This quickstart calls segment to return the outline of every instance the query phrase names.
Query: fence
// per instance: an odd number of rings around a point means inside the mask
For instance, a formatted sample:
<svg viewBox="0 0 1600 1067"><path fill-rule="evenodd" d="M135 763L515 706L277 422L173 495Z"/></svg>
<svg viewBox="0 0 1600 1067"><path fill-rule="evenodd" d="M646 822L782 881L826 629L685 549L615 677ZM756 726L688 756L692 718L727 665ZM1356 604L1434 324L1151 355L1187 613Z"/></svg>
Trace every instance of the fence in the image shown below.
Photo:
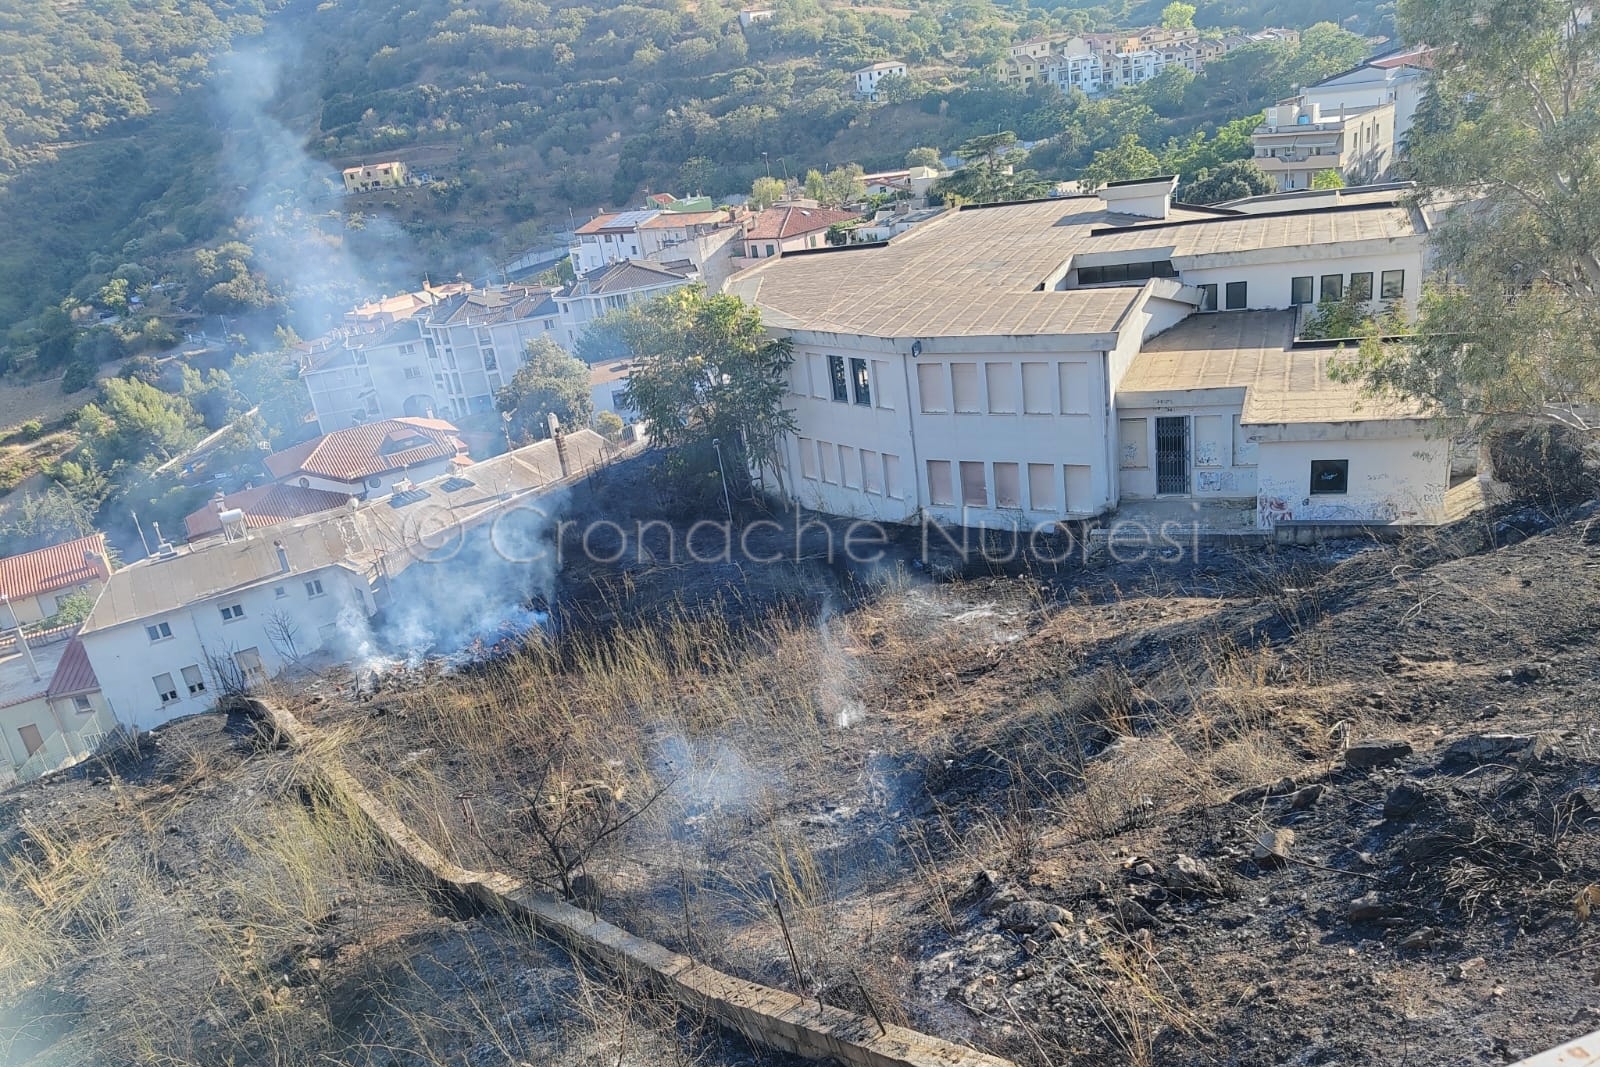
<svg viewBox="0 0 1600 1067"><path fill-rule="evenodd" d="M108 734L95 724L75 732L62 732L51 735L14 773L18 782L30 782L45 774L67 767L91 756L104 741Z"/></svg>

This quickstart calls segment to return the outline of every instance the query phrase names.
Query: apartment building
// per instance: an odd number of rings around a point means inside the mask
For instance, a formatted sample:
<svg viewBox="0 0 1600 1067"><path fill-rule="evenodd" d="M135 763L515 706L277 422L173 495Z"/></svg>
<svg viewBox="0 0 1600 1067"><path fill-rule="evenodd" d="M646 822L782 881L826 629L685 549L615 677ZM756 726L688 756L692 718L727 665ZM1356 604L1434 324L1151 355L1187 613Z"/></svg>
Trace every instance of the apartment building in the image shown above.
<svg viewBox="0 0 1600 1067"><path fill-rule="evenodd" d="M1275 179L1281 192L1308 189L1319 172L1335 170L1348 185L1362 185L1382 181L1395 163L1397 150L1395 131L1396 104L1393 100L1367 106L1341 106L1333 113L1324 112L1321 104L1300 98L1266 109L1264 122L1251 134L1255 165Z"/></svg>
<svg viewBox="0 0 1600 1067"><path fill-rule="evenodd" d="M1428 524L1441 521L1449 452L1418 411L1380 405L1328 374L1333 351L1295 340L1297 309L1322 293L1353 290L1415 312L1430 222L1394 195L1336 209L1314 206L1250 214L1172 206L1176 177L1112 184L1095 195L950 211L887 244L765 261L735 276L728 288L756 305L796 351L789 399L799 430L786 441L777 473L796 501L825 512L882 521L1025 527L1098 517L1131 500L1254 502L1260 528L1291 522Z"/></svg>
<svg viewBox="0 0 1600 1067"><path fill-rule="evenodd" d="M852 72L856 97L876 101L878 97L879 84L884 77L891 76L906 77L908 69L903 61L890 60L876 63Z"/></svg>

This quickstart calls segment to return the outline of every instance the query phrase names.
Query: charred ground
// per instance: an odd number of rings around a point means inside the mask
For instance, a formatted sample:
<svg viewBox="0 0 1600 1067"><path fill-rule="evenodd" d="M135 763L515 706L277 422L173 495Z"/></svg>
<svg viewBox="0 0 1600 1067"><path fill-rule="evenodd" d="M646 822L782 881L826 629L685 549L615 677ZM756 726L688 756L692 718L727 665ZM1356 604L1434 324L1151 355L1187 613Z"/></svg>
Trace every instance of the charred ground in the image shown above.
<svg viewBox="0 0 1600 1067"><path fill-rule="evenodd" d="M556 600L560 637L464 675L396 672L373 689L329 669L279 694L331 737L319 758L340 759L459 861L582 891L606 918L728 969L1038 1064L1096 1060L1201 1064L1508 1062L1596 1027L1590 992L1600 938L1574 901L1600 879L1600 744L1590 698L1600 669L1600 525L1585 513L1558 523L1525 511L1398 543L1231 553L1216 548L1184 561L972 568L936 581L906 547L871 569L815 556L759 567L639 558L598 565L569 554ZM112 765L87 765L5 796L9 877L0 918L38 947L7 991L16 1062L88 1062L107 1053L146 976L219 1012L213 1022L161 1031L154 1047L175 1062L215 1060L221 1040L238 1062L269 1062L269 1049L364 1050L362 1062L586 1062L585 1055L738 1062L760 1054L707 1039L655 1005L606 1001L559 956L492 918L456 916L344 838L339 814L306 807L293 761L218 715L173 725ZM643 463L578 490L570 512L628 522L672 510ZM262 965L181 958L196 933L245 930L215 944L272 945ZM331 840L319 865L248 841ZM282 885L272 922L245 916L252 886Z"/></svg>

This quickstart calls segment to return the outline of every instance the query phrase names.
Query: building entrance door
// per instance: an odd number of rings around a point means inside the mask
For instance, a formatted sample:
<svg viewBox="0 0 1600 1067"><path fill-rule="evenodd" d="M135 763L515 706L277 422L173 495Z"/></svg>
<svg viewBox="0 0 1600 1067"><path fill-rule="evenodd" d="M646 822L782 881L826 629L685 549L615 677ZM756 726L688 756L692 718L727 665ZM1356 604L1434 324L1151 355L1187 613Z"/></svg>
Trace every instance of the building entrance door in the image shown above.
<svg viewBox="0 0 1600 1067"><path fill-rule="evenodd" d="M1157 417L1156 422L1156 451L1157 495L1187 494L1191 491L1189 469L1190 456L1189 447L1189 418L1185 416L1173 417Z"/></svg>

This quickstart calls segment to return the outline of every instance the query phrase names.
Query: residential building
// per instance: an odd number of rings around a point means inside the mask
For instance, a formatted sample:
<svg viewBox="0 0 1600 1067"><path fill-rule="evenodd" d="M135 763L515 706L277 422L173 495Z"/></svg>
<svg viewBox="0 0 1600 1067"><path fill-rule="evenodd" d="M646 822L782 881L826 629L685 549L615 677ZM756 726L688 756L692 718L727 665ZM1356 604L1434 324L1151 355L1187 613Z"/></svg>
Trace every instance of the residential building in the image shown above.
<svg viewBox="0 0 1600 1067"><path fill-rule="evenodd" d="M1275 179L1281 191L1308 189L1318 172L1336 170L1348 185L1360 185L1383 180L1395 162L1395 103L1391 101L1362 107L1341 107L1334 113L1324 113L1320 104L1296 99L1266 109L1264 122L1251 134L1255 165Z"/></svg>
<svg viewBox="0 0 1600 1067"><path fill-rule="evenodd" d="M114 572L77 637L112 715L122 725L144 731L181 716L208 710L221 692L261 683L285 668L324 651L347 659L374 655L368 621L380 610L397 611L397 580L432 566L461 588L486 582L526 582L528 562L507 561L502 573L490 576L476 572L492 552L461 562L465 538L504 537L510 517L550 488L606 460L611 449L594 431L582 430L495 457L462 472L412 485L402 496L181 547L164 545L152 556ZM441 602L427 610L449 611Z"/></svg>
<svg viewBox="0 0 1600 1067"><path fill-rule="evenodd" d="M907 77L907 67L904 62L891 60L873 64L853 72L855 94L859 97L874 101L878 100L878 87L882 79L887 76Z"/></svg>
<svg viewBox="0 0 1600 1067"><path fill-rule="evenodd" d="M1017 527L1090 519L1136 500L1232 500L1254 505L1262 529L1286 522L1441 522L1449 452L1417 410L1381 405L1328 375L1335 351L1293 340L1298 309L1318 297L1362 293L1374 309L1388 303L1415 313L1431 222L1399 194L1339 208L1312 206L1253 214L1172 205L1176 177L1112 183L1096 195L950 211L887 243L762 261L731 279L728 288L759 308L770 327L795 345L790 397L799 430L784 443L778 480L799 503L826 512L875 520Z"/></svg>
<svg viewBox="0 0 1600 1067"><path fill-rule="evenodd" d="M31 627L56 614L67 598L77 594L98 595L111 571L104 535L96 533L81 538L0 560L0 626L9 629L19 626Z"/></svg>
<svg viewBox="0 0 1600 1067"><path fill-rule="evenodd" d="M606 411L616 414L627 424L636 421L637 412L620 399L634 365L629 361L592 366L590 370L591 400L595 414Z"/></svg>
<svg viewBox="0 0 1600 1067"><path fill-rule="evenodd" d="M26 781L92 755L102 739L117 726L80 642L68 630L31 635L21 640L15 630L0 636L0 781L12 778Z"/></svg>
<svg viewBox="0 0 1600 1067"><path fill-rule="evenodd" d="M728 211L713 209L708 198L682 200L658 193L648 209L601 214L578 228L570 252L575 272L583 276L629 259L665 266L687 260L709 287L719 285L732 271L731 261L738 249L741 227Z"/></svg>
<svg viewBox="0 0 1600 1067"><path fill-rule="evenodd" d="M1426 93L1432 66L1432 51L1426 47L1395 51L1375 57L1357 67L1301 89L1294 101L1303 109L1319 104L1322 115L1336 115L1340 109L1368 108L1388 103L1394 103L1393 132L1396 156L1404 144L1413 122L1416 110Z"/></svg>
<svg viewBox="0 0 1600 1067"><path fill-rule="evenodd" d="M407 317L387 324L380 320L364 329L347 328L308 350L302 357L301 374L321 429L326 433L373 419L411 417L459 418L493 411L495 394L525 361L528 343L542 335L564 345L571 339L553 297L555 288L531 284L462 289L442 296Z"/></svg>
<svg viewBox="0 0 1600 1067"><path fill-rule="evenodd" d="M862 219L862 213L854 210L815 207L773 206L755 215L748 223L743 240L747 259L769 258L788 252L825 247L827 232L832 226Z"/></svg>
<svg viewBox="0 0 1600 1067"><path fill-rule="evenodd" d="M359 165L345 168L342 173L344 188L347 193L371 192L378 189L403 186L409 183L410 175L406 164L396 161Z"/></svg>
<svg viewBox="0 0 1600 1067"><path fill-rule="evenodd" d="M265 457L262 464L280 485L363 499L377 499L418 481L446 475L472 463L454 425L440 420L408 417L371 422L338 430Z"/></svg>
<svg viewBox="0 0 1600 1067"><path fill-rule="evenodd" d="M854 239L859 242L879 242L886 241L919 225L938 217L949 209L943 206L913 210L896 210L900 205L880 209L870 221L866 221L854 231Z"/></svg>
<svg viewBox="0 0 1600 1067"><path fill-rule="evenodd" d="M997 74L1002 82L1024 86L1039 79L1067 91L1075 89L1091 95L1134 86L1157 76L1166 68L1176 66L1199 75L1206 62L1252 40L1246 37L1204 38L1193 28L1169 30L1157 26L1139 30L1033 39L1011 47Z"/></svg>
<svg viewBox="0 0 1600 1067"><path fill-rule="evenodd" d="M1065 92L1075 90L1091 95L1101 92L1105 84L1105 72L1100 55L1088 49L1086 44L1082 51L1066 52L1054 58L1044 70L1045 79Z"/></svg>
<svg viewBox="0 0 1600 1067"><path fill-rule="evenodd" d="M606 313L698 281L700 276L689 261L663 264L634 260L624 260L579 276L554 296L562 322L570 337L576 340L593 321Z"/></svg>
<svg viewBox="0 0 1600 1067"><path fill-rule="evenodd" d="M753 7L741 9L738 16L741 29L747 29L752 25L759 22L767 21L773 18L775 13L772 9L766 8Z"/></svg>

